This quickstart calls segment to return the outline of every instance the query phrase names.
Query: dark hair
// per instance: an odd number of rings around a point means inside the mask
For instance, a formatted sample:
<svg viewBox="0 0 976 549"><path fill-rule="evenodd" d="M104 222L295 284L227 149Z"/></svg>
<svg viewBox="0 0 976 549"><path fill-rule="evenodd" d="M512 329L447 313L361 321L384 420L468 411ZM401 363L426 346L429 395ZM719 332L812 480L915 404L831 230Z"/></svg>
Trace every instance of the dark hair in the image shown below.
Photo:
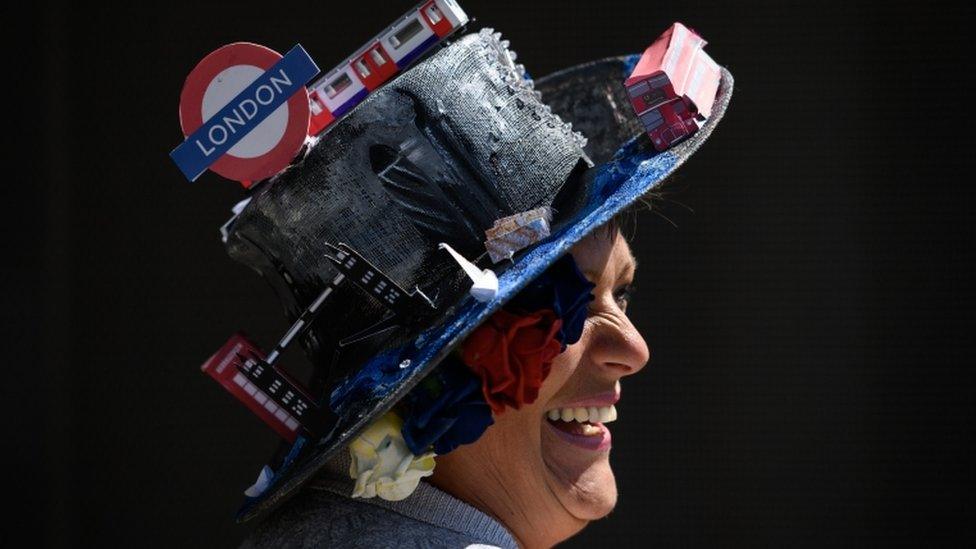
<svg viewBox="0 0 976 549"><path fill-rule="evenodd" d="M676 227L675 223L663 213L660 203L667 202L684 208L691 209L679 202L670 199L666 197L667 190L655 189L628 206L591 234L595 237L606 238L612 240L617 234L621 234L624 239L631 242L636 235L638 222L641 212L649 212L660 217L672 225Z"/></svg>
<svg viewBox="0 0 976 549"><path fill-rule="evenodd" d="M639 201L636 203L626 208L617 214L606 223L595 230L591 236L613 240L619 233L627 241L632 240L636 233L638 212L645 208L650 209L649 204L645 205Z"/></svg>

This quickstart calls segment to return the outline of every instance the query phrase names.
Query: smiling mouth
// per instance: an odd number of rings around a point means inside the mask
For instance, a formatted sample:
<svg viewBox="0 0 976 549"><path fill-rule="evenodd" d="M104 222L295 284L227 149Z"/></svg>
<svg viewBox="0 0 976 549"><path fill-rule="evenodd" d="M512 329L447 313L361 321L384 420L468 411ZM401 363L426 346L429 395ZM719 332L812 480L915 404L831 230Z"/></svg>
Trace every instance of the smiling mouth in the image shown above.
<svg viewBox="0 0 976 549"><path fill-rule="evenodd" d="M564 440L579 447L594 450L601 450L610 447L610 433L604 424L617 420L617 412L614 405L599 407L588 407L560 408L549 410L546 414L546 421L557 435Z"/></svg>

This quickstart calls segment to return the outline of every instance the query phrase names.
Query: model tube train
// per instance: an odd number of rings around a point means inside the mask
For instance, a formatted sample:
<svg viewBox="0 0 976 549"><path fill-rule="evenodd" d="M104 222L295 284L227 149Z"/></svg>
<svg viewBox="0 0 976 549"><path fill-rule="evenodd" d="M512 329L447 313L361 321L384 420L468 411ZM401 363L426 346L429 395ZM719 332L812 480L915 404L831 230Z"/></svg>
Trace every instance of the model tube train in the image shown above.
<svg viewBox="0 0 976 549"><path fill-rule="evenodd" d="M454 33L468 22L468 17L455 0L425 0L404 15L340 64L314 83L310 88L311 117L309 135L316 136L365 99L367 95L405 69L433 47Z"/></svg>

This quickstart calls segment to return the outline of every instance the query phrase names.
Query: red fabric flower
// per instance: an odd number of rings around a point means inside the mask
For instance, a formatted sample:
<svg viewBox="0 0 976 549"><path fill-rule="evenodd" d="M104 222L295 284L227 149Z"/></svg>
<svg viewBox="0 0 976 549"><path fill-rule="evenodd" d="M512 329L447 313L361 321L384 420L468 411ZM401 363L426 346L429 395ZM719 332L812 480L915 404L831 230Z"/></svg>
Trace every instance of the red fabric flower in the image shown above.
<svg viewBox="0 0 976 549"><path fill-rule="evenodd" d="M539 388L549 373L552 361L561 351L561 344L557 336L563 321L551 310L546 309L527 314L517 315L503 309L494 313L490 318L471 333L463 345L462 356L464 363L482 379L482 391L493 412L497 414L503 412L506 405L519 410L522 404L534 402L538 396Z"/></svg>

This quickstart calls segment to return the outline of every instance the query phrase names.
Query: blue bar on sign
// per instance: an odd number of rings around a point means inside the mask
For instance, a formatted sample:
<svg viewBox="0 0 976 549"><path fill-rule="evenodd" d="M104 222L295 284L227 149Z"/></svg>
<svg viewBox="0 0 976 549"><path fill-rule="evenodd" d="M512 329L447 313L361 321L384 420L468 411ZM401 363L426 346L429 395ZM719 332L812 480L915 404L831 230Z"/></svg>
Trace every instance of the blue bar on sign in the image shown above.
<svg viewBox="0 0 976 549"><path fill-rule="evenodd" d="M201 174L304 86L320 70L300 44L292 48L288 53L205 122L169 154L189 181L195 181Z"/></svg>

